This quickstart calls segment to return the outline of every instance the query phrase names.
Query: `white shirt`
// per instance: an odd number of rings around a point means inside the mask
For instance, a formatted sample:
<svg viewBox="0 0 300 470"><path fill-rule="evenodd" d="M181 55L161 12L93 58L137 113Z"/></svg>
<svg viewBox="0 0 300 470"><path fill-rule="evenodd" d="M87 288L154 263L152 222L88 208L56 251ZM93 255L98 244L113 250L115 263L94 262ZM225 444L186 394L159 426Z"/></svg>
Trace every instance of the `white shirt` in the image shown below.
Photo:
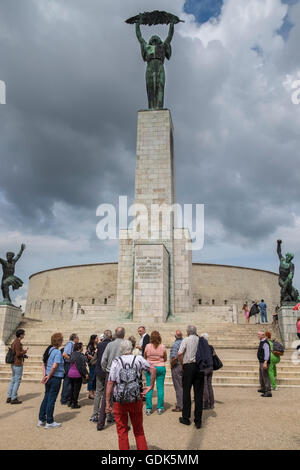
<svg viewBox="0 0 300 470"><path fill-rule="evenodd" d="M139 344L140 347L142 347L144 338L147 333L145 332L141 338ZM139 350L139 355L142 356L142 350Z"/></svg>

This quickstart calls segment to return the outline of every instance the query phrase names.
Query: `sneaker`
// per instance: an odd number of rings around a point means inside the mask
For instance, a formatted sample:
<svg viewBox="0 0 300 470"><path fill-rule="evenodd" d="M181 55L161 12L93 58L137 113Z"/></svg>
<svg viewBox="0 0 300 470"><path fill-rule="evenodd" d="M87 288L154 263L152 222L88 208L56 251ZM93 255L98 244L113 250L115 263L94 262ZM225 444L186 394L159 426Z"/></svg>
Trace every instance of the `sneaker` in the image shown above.
<svg viewBox="0 0 300 470"><path fill-rule="evenodd" d="M6 403L11 403L11 398L8 397L6 401Z"/></svg>
<svg viewBox="0 0 300 470"><path fill-rule="evenodd" d="M46 423L45 428L45 429L56 428L61 427L61 423L58 423L54 422L50 424Z"/></svg>
<svg viewBox="0 0 300 470"><path fill-rule="evenodd" d="M98 417L97 416L93 416L91 417L90 417L89 421L94 423L98 422Z"/></svg>
<svg viewBox="0 0 300 470"><path fill-rule="evenodd" d="M279 390L277 386L276 388L272 388L273 391L278 391Z"/></svg>
<svg viewBox="0 0 300 470"><path fill-rule="evenodd" d="M41 427L45 425L46 423L46 421L43 421L39 420L37 426L37 427Z"/></svg>
<svg viewBox="0 0 300 470"><path fill-rule="evenodd" d="M164 410L162 409L158 409L157 411L158 415L162 415L164 412Z"/></svg>
<svg viewBox="0 0 300 470"><path fill-rule="evenodd" d="M150 416L152 413L152 409L146 409L146 416Z"/></svg>
<svg viewBox="0 0 300 470"><path fill-rule="evenodd" d="M21 404L22 402L22 401L18 399L13 399L15 400L11 400L10 403L11 404Z"/></svg>
<svg viewBox="0 0 300 470"><path fill-rule="evenodd" d="M272 397L272 393L271 392L267 392L260 395L263 397Z"/></svg>

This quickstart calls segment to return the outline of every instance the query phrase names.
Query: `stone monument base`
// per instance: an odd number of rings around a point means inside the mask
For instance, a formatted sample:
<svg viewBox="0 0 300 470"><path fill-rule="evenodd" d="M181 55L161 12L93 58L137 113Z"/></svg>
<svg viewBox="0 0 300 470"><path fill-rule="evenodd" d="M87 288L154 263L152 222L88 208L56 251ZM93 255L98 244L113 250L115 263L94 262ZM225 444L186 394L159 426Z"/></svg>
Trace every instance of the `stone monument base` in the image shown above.
<svg viewBox="0 0 300 470"><path fill-rule="evenodd" d="M135 251L134 288L133 321L144 323L150 318L157 323L162 323L166 321L169 313L169 296L170 292L169 279L169 254L166 248L163 244L136 244Z"/></svg>
<svg viewBox="0 0 300 470"><path fill-rule="evenodd" d="M293 309L294 305L282 305L279 310L278 315L278 321L282 339L285 348L294 348L293 343L298 340L297 335L296 322L298 317L300 317L300 311L294 311Z"/></svg>
<svg viewBox="0 0 300 470"><path fill-rule="evenodd" d="M21 320L22 316L22 309L11 305L0 304L0 363L5 363L5 358L6 352L5 343L14 332L18 326Z"/></svg>

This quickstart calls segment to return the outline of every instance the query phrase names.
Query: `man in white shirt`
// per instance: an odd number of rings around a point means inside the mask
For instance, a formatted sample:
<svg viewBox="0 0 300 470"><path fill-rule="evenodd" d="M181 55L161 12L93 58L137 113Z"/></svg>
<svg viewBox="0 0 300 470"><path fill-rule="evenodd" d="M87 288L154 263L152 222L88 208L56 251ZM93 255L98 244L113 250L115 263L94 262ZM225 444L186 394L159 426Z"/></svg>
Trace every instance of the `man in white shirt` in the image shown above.
<svg viewBox="0 0 300 470"><path fill-rule="evenodd" d="M141 338L138 346L137 347L138 351L139 349L139 355L144 356L144 352L147 344L149 344L150 340L150 336L146 333L146 330L144 326L140 326L138 329L138 333Z"/></svg>
<svg viewBox="0 0 300 470"><path fill-rule="evenodd" d="M179 349L178 356L179 361L183 369L183 377L182 381L183 387L183 402L182 417L178 418L181 424L190 425L191 409L191 391L192 385L194 390L195 412L195 416L194 421L197 429L201 428L203 404L204 374L200 369L196 362L196 356L199 340L196 327L189 325L187 328L187 337L183 339Z"/></svg>

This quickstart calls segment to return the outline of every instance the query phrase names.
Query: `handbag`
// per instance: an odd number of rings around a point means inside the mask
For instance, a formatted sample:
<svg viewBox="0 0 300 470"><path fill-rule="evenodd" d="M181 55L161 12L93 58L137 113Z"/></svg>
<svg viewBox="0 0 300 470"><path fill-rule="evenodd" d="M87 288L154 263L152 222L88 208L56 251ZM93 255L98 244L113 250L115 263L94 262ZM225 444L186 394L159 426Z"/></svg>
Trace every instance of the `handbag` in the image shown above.
<svg viewBox="0 0 300 470"><path fill-rule="evenodd" d="M213 356L213 370L218 370L222 368L223 366L223 364L219 357L215 354Z"/></svg>
<svg viewBox="0 0 300 470"><path fill-rule="evenodd" d="M93 365L92 366L96 365L97 361L97 350L94 355L90 361L89 360L89 365Z"/></svg>
<svg viewBox="0 0 300 470"><path fill-rule="evenodd" d="M89 378L86 378L85 376L83 377L82 378L82 384L87 384L89 382Z"/></svg>

